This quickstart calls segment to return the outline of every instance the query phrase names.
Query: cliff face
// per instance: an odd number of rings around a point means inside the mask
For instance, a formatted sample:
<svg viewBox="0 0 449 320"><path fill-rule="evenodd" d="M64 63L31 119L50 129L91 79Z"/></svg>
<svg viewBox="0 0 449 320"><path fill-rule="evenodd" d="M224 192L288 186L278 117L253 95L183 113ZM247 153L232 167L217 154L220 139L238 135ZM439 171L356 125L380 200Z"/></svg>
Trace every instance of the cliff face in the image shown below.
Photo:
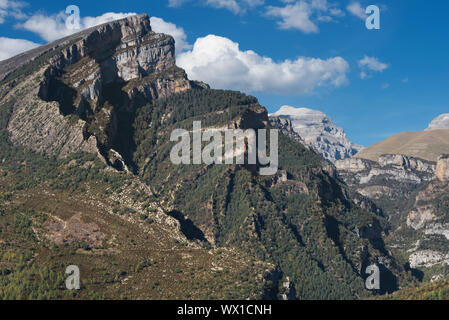
<svg viewBox="0 0 449 320"><path fill-rule="evenodd" d="M108 163L120 168L126 168L130 164L130 156L133 146L129 135L132 118L136 109L159 98L204 85L189 81L184 71L176 67L174 41L172 37L162 34L156 34L151 30L150 21L147 15L138 15L95 27L0 63L0 74L3 79L0 94L0 104L9 103L13 106L7 128L14 143L20 144L35 150L63 157L76 150L99 153ZM12 65L21 66L15 70Z"/></svg>
<svg viewBox="0 0 449 320"><path fill-rule="evenodd" d="M369 160L356 158L337 161L336 166L339 177L343 180L357 192L373 200L383 211L387 215L393 226L393 230L387 241L388 245L402 252L408 256L409 264L411 268L427 268L438 265L444 266L428 272L431 276L438 277L447 276L449 272L443 267L449 263L449 217L447 213L449 188L449 164L447 155L441 155L436 163L403 155L381 155L377 162Z"/></svg>
<svg viewBox="0 0 449 320"><path fill-rule="evenodd" d="M358 192L372 199L378 199L382 197L397 198L408 197L413 188L424 182L434 180L436 164L432 162L402 155L382 155L377 162L369 160L356 158L341 160L335 163L339 176L349 185L356 188ZM398 188L399 184L403 187Z"/></svg>
<svg viewBox="0 0 449 320"><path fill-rule="evenodd" d="M322 112L305 108L295 108L287 106L283 106L280 110L273 114L272 117L280 117L289 119L293 129L308 145L314 148L327 159L333 162L337 160L349 158L359 152L363 147L352 142L347 138L343 128L336 126L329 117Z"/></svg>

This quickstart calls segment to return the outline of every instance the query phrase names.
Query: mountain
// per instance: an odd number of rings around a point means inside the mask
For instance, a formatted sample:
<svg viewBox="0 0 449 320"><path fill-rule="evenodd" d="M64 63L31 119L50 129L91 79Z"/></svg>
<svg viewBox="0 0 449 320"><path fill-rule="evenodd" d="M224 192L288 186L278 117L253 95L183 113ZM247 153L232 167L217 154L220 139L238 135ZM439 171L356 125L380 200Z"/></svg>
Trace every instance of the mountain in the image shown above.
<svg viewBox="0 0 449 320"><path fill-rule="evenodd" d="M206 85L189 81L184 71L175 65L174 39L169 36L152 32L149 20L145 14L124 20L109 23L89 29L10 59L0 62L0 101L9 104L13 111L7 125L11 141L25 146L33 150L63 157L74 151L98 152L107 163L122 167L133 166L130 159L131 137L131 118L135 109L147 102L196 87Z"/></svg>
<svg viewBox="0 0 449 320"><path fill-rule="evenodd" d="M404 288L417 280L385 247L385 237L390 227L388 222L362 197L353 198L346 185L335 177L330 163L304 145L300 137L291 130L291 123L270 121L266 110L255 98L236 91L212 90L204 83L190 81L184 71L175 65L174 40L169 36L152 32L148 15L138 15L92 28L0 63L0 247L0 298L15 299L71 298L88 299L356 299ZM261 163L226 165L212 164L176 165L169 158L175 143L169 138L176 129L192 130L194 121L200 120L204 129L279 129L279 171L271 176L258 175ZM76 264L81 268L81 290L71 293L64 288L65 266ZM366 267L374 263L381 269L381 290L374 292L365 289Z"/></svg>
<svg viewBox="0 0 449 320"><path fill-rule="evenodd" d="M305 108L296 108L288 106L283 106L271 116L288 118L292 121L293 130L301 136L307 144L313 147L327 159L333 162L337 160L353 157L358 152L363 149L363 147L349 141L343 129L335 125L329 117L322 112Z"/></svg>
<svg viewBox="0 0 449 320"><path fill-rule="evenodd" d="M448 147L449 130L430 130L422 132L401 134L390 138L376 145L363 150L352 159L341 160L336 162L337 176L347 184L353 192L369 198L388 220L392 228L390 233L386 238L386 246L397 256L402 256L403 262L407 264L422 281L429 281L449 276L449 218L448 214L449 202L449 167L448 156L443 153L449 152ZM413 157L418 154L421 158Z"/></svg>
<svg viewBox="0 0 449 320"><path fill-rule="evenodd" d="M449 129L449 114L442 114L436 118L431 122L426 130L434 130L445 129Z"/></svg>
<svg viewBox="0 0 449 320"><path fill-rule="evenodd" d="M380 156L387 154L397 154L424 159L424 160L436 162L440 155L449 153L449 129L445 130L433 130L418 132L406 132L395 135L372 146L365 148L355 155L356 158L362 159L366 159L374 161L378 161Z"/></svg>

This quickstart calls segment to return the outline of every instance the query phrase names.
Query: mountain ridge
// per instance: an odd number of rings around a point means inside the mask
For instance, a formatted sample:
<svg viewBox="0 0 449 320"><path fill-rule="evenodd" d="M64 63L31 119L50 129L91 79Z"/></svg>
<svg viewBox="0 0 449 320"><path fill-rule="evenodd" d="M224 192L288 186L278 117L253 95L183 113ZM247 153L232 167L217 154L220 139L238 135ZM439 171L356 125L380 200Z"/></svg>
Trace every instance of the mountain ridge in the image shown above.
<svg viewBox="0 0 449 320"><path fill-rule="evenodd" d="M439 129L437 130L433 130L414 132L404 132L393 136L376 144L366 148L355 155L356 158L362 158L374 161L378 161L379 157L384 154L400 154L417 158L421 158L428 161L437 161L439 156L443 154L449 153L449 129Z"/></svg>

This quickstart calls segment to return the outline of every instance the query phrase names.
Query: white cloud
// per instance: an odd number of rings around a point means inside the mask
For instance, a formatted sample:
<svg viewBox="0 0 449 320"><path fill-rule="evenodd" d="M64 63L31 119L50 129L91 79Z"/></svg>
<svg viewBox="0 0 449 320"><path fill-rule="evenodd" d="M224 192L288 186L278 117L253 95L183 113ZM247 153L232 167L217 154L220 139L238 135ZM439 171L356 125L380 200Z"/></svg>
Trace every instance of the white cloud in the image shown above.
<svg viewBox="0 0 449 320"><path fill-rule="evenodd" d="M169 7L179 7L189 0L169 0Z"/></svg>
<svg viewBox="0 0 449 320"><path fill-rule="evenodd" d="M379 59L375 57L372 57L364 56L364 58L358 61L358 65L362 70L360 74L361 79L365 79L365 78L369 77L369 72L382 72L390 67L389 66L389 65L385 63L379 61Z"/></svg>
<svg viewBox="0 0 449 320"><path fill-rule="evenodd" d="M175 39L176 44L176 48L177 54L181 53L181 52L186 50L191 49L192 46L187 42L187 37L183 28L181 28L172 23L164 21L163 19L156 17L150 17L151 24L153 31L170 35Z"/></svg>
<svg viewBox="0 0 449 320"><path fill-rule="evenodd" d="M347 10L353 15L363 20L366 20L367 16L365 12L365 8L364 10L359 2L352 2L347 6Z"/></svg>
<svg viewBox="0 0 449 320"><path fill-rule="evenodd" d="M228 10L236 14L241 13L243 10L236 0L207 0L206 4L213 7L218 8L223 8Z"/></svg>
<svg viewBox="0 0 449 320"><path fill-rule="evenodd" d="M281 29L296 29L306 33L318 33L319 31L318 22L330 22L334 21L334 18L340 18L344 16L344 12L333 4L330 3L325 0L302 0L298 1L290 0L284 0L282 1L287 4L283 7L268 6L267 9L266 15L270 17L280 18L278 24Z"/></svg>
<svg viewBox="0 0 449 320"><path fill-rule="evenodd" d="M0 61L7 59L23 52L41 45L27 40L19 39L8 38L4 37L0 37Z"/></svg>
<svg viewBox="0 0 449 320"><path fill-rule="evenodd" d="M5 20L7 16L12 16L17 19L22 19L26 17L24 13L22 12L22 8L26 6L28 4L27 3L19 1L9 0L0 0L0 24L4 23Z"/></svg>
<svg viewBox="0 0 449 320"><path fill-rule="evenodd" d="M220 9L226 9L236 14L241 14L246 12L248 8L252 8L258 6L263 5L265 1L263 0L203 0L201 3L208 6ZM169 7L179 7L185 3L190 2L190 0L168 0Z"/></svg>
<svg viewBox="0 0 449 320"><path fill-rule="evenodd" d="M388 68L388 64L380 62L377 57L370 57L366 56L358 62L360 67L365 67L372 71L381 72L387 69Z"/></svg>
<svg viewBox="0 0 449 320"><path fill-rule="evenodd" d="M269 6L267 11L267 15L269 16L281 18L278 24L281 29L297 29L302 31L305 33L315 33L319 32L318 26L311 20L311 16L313 12L311 7L308 2L303 1L299 1L294 4L289 4L284 7L275 7Z"/></svg>
<svg viewBox="0 0 449 320"><path fill-rule="evenodd" d="M7 11L2 9L0 9L0 24L4 23L5 19L5 18L7 15Z"/></svg>
<svg viewBox="0 0 449 320"><path fill-rule="evenodd" d="M295 60L287 60L280 62L275 62L271 58L261 56L253 51L241 51L238 44L226 38L210 35L206 37L197 39L192 50L179 55L177 60L179 66L185 69L191 79L205 81L214 88L235 89L246 91L261 91L279 94L302 94L311 93L317 88L323 86L332 86L337 87L347 83L346 75L349 70L349 65L342 57L336 57L325 60L314 58L300 57Z"/></svg>

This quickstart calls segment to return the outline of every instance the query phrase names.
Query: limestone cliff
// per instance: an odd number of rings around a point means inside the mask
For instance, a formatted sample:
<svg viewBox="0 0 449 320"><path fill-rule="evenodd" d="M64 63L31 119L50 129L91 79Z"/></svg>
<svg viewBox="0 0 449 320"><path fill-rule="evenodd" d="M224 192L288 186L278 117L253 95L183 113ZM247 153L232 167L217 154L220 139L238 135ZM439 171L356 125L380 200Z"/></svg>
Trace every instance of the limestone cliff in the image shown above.
<svg viewBox="0 0 449 320"><path fill-rule="evenodd" d="M393 198L404 197L408 197L411 191L410 186L416 186L424 182L434 180L436 164L432 162L421 159L399 155L382 155L377 162L365 159L356 158L341 160L335 163L339 176L349 185L356 188L358 192L372 199L378 199L384 197Z"/></svg>
<svg viewBox="0 0 449 320"><path fill-rule="evenodd" d="M448 195L449 191L449 160L447 155L440 156L437 162L434 162L403 155L381 155L377 161L355 158L337 161L336 166L339 177L349 185L357 192L373 200L377 206L383 209L393 226L392 232L387 242L389 246L401 251L408 256L410 268L427 268L437 265L447 265L449 261L449 218L447 209L449 205ZM449 272L437 273L433 276L447 276Z"/></svg>
<svg viewBox="0 0 449 320"><path fill-rule="evenodd" d="M133 147L130 135L132 119L136 109L159 98L164 97L196 87L208 87L204 84L188 81L185 71L175 66L175 42L171 36L152 32L149 16L142 14L97 26L4 61L0 63L0 104L8 103L12 105L12 111L7 127L12 142L59 157L64 157L74 151L81 150L100 154L105 161L119 169L126 169L131 163L130 156Z"/></svg>

